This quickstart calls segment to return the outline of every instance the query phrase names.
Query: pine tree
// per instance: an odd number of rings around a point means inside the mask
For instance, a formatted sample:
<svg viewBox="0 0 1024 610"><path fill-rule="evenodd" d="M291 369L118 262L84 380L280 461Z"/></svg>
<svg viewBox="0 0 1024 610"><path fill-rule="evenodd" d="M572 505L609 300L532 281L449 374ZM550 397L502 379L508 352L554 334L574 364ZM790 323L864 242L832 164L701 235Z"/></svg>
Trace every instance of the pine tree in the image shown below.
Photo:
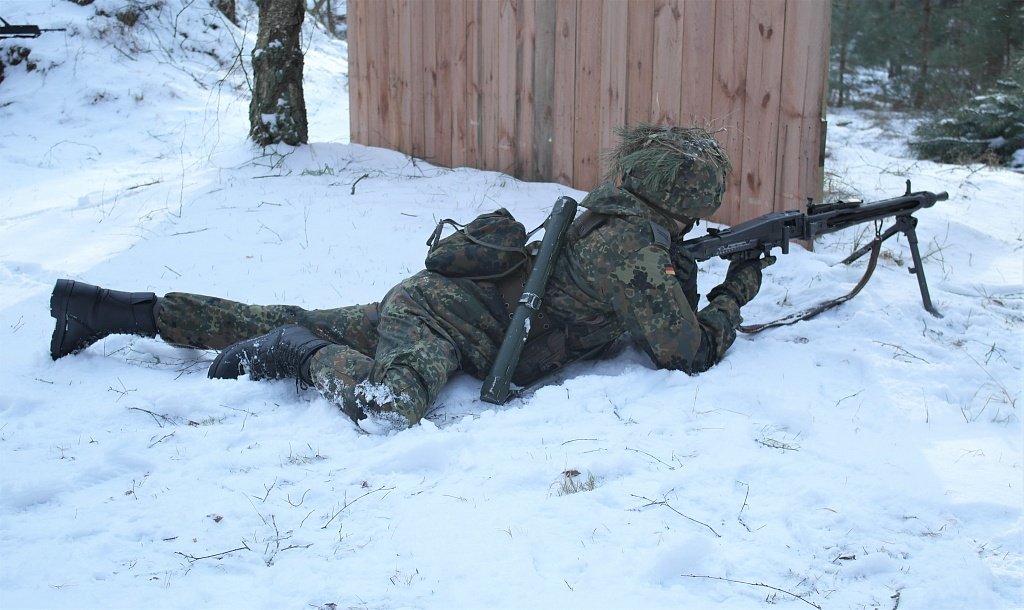
<svg viewBox="0 0 1024 610"><path fill-rule="evenodd" d="M849 100L867 99L898 110L907 107L923 110L955 107L992 86L1009 68L1010 59L1024 42L1024 2L1020 0L832 0L833 101L845 103ZM884 75L880 78L863 78L872 72Z"/></svg>
<svg viewBox="0 0 1024 610"><path fill-rule="evenodd" d="M951 113L936 113L931 119L924 122L915 130L915 137L909 144L912 150L921 157L942 162L958 163L979 162L1002 165L1024 163L1020 157L1024 154L1024 59L1023 53L1005 77L997 81L991 88Z"/></svg>

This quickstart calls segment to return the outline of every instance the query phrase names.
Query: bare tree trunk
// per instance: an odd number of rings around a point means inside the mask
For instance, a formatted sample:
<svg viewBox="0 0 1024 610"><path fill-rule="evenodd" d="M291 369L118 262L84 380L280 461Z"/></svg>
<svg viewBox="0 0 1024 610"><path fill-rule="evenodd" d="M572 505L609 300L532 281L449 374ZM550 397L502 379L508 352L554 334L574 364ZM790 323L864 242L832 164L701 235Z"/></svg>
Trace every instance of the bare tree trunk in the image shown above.
<svg viewBox="0 0 1024 610"><path fill-rule="evenodd" d="M925 100L928 89L928 79L929 57L931 50L930 44L931 10L931 4L930 0L923 0L923 17L921 26L919 30L921 43L922 44L918 76L914 86L914 90L912 104L915 109L921 109L924 105Z"/></svg>
<svg viewBox="0 0 1024 610"><path fill-rule="evenodd" d="M888 78L891 79L898 77L902 71L902 64L897 53L892 50L889 51L890 58L888 66ZM890 23L898 23L898 0L890 0L889 5Z"/></svg>
<svg viewBox="0 0 1024 610"><path fill-rule="evenodd" d="M302 86L303 60L300 43L301 27L305 12L304 0L257 0L259 11L259 23L257 41L252 56L254 78L253 95L250 105L250 137L261 146L282 142L293 146L308 142L308 126Z"/></svg>
<svg viewBox="0 0 1024 610"><path fill-rule="evenodd" d="M839 73L839 89L837 107L843 107L845 103L847 93L845 83L848 44L849 16L849 0L843 0L843 8L841 20L840 48L839 63L838 69Z"/></svg>
<svg viewBox="0 0 1024 610"><path fill-rule="evenodd" d="M238 25L236 9L236 0L216 0L214 3L217 9L233 24Z"/></svg>

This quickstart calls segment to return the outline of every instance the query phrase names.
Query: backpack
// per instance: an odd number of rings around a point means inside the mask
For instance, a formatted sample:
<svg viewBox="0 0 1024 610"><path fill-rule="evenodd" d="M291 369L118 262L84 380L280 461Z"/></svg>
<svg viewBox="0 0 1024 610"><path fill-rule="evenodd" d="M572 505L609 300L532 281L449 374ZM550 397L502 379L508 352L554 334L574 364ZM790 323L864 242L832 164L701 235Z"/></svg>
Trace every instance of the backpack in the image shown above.
<svg viewBox="0 0 1024 610"><path fill-rule="evenodd" d="M464 226L451 219L441 220L427 241L429 248L425 263L426 269L448 277L475 280L489 280L504 277L526 264L529 258L526 246L527 233L523 224L518 221L503 207L493 212L482 214ZM441 239L441 234L446 224L457 229L453 233Z"/></svg>

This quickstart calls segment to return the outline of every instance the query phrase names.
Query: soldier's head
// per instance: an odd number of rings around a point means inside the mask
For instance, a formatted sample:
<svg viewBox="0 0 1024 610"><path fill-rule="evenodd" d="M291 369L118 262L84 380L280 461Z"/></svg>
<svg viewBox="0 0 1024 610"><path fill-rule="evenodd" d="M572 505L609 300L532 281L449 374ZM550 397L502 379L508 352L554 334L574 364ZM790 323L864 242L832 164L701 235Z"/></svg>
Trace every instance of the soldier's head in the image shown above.
<svg viewBox="0 0 1024 610"><path fill-rule="evenodd" d="M621 181L621 186L674 220L685 222L709 217L720 207L731 165L724 150L708 131L698 127L684 128L642 124L635 127L625 127L618 130L619 144L609 152L607 181Z"/></svg>

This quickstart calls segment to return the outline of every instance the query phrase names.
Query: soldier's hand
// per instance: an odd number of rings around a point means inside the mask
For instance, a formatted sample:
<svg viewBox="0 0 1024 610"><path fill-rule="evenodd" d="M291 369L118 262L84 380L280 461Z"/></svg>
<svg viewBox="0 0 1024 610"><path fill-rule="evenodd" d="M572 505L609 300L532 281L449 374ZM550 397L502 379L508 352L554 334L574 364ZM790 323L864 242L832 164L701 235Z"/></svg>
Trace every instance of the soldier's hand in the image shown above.
<svg viewBox="0 0 1024 610"><path fill-rule="evenodd" d="M712 300L719 296L726 295L732 298L741 307L753 299L759 291L762 281L762 270L776 262L776 256L766 256L762 258L751 260L741 260L733 261L730 265L724 282L712 290L707 297Z"/></svg>

